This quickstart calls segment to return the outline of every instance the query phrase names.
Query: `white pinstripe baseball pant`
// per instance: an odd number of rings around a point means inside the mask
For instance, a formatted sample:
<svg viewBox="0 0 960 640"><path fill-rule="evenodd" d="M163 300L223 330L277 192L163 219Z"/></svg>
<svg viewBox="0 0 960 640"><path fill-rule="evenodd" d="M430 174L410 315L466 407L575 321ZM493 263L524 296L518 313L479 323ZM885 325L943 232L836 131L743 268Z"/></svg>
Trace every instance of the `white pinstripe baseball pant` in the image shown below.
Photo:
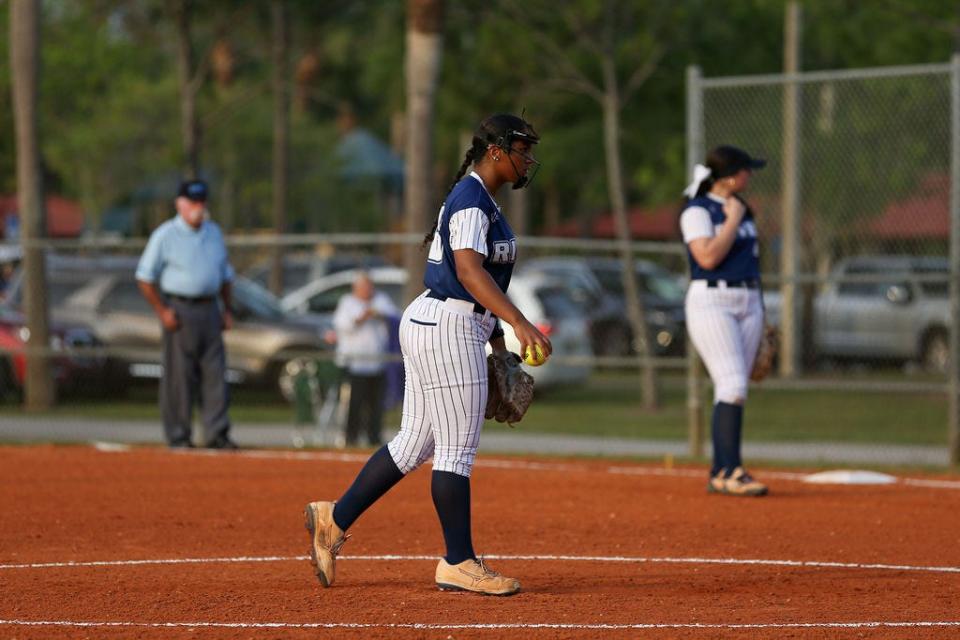
<svg viewBox="0 0 960 640"><path fill-rule="evenodd" d="M686 326L693 343L705 364L714 385L714 402L740 403L746 399L749 376L759 345L763 327L763 310L759 290L740 287L727 288L721 280L716 288L707 287L706 280L693 280L689 285L685 302Z"/></svg>
<svg viewBox="0 0 960 640"><path fill-rule="evenodd" d="M442 301L426 297L424 293L413 301L404 312L400 325L400 341L405 369L405 391L400 432L388 445L389 452L401 473L409 473L433 455L433 469L470 477L484 420L488 384L485 346L493 329L494 321L490 314L474 314L472 303L450 299Z"/></svg>

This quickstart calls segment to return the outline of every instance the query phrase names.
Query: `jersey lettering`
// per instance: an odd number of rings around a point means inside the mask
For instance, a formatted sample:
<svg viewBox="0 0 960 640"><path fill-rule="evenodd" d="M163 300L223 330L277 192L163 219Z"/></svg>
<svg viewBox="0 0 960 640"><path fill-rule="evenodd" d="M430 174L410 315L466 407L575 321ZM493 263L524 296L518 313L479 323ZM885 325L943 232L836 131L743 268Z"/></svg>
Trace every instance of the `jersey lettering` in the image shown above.
<svg viewBox="0 0 960 640"><path fill-rule="evenodd" d="M516 239L514 238L508 241L497 241L493 242L493 254L490 259L490 263L501 264L511 264L516 261L517 253L517 248Z"/></svg>

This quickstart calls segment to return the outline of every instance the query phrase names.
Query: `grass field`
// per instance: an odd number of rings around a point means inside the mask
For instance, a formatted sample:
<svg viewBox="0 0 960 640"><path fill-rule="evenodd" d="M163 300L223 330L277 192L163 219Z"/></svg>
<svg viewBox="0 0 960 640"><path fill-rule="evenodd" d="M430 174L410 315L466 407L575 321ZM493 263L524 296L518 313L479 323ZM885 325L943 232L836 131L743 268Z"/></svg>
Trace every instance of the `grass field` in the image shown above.
<svg viewBox="0 0 960 640"><path fill-rule="evenodd" d="M850 391L770 390L761 386L752 389L746 412L746 424L752 441L840 441L866 443L944 444L947 437L947 404L945 395L935 394L858 392ZM598 373L585 386L550 390L542 394L522 423L523 431L651 439L686 439L686 399L683 379L678 377L663 378L662 408L654 412L644 412L639 403L639 388L636 377L618 373ZM155 385L145 385L132 388L123 399L109 401L76 397L64 399L49 415L112 419L156 420L158 415ZM232 396L232 418L239 423L292 423L293 408L269 391L234 389ZM23 412L18 404L0 404L0 415ZM709 426L710 390L704 396L705 425ZM388 425L399 422L399 411L392 411L385 417ZM486 428L507 429L506 425L490 422Z"/></svg>

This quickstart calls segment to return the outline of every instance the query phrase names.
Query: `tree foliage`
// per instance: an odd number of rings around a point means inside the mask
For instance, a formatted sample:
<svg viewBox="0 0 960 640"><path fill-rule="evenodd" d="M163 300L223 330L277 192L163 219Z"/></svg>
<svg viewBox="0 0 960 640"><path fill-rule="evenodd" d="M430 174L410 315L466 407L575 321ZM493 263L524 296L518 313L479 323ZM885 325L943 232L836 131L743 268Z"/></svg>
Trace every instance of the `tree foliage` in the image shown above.
<svg viewBox="0 0 960 640"><path fill-rule="evenodd" d="M141 234L166 213L181 154L174 29L163 0L92 0L45 3L41 127L48 189L81 201L93 228L110 209L125 208L137 214ZM525 110L544 138L537 152L544 166L531 191L534 231L542 228L549 191L562 219L583 218L607 207L601 114L589 96L550 81L544 66L573 68L588 76L596 72L595 63L575 47L576 24L589 25L606 4L600 0L551 3L492 0L482 3L449 3L436 120L436 204L464 155L465 137L485 114ZM338 118L348 106L361 125L389 143L399 143L403 108L404 2L291 0L291 59L294 106L291 127L290 227L307 230L374 230L388 227L377 185L343 184L337 159ZM685 67L697 63L707 77L780 72L784 2L764 0L650 2L631 0L621 3L623 26L636 19L638 26L615 52L626 81L651 51L651 26L665 6L671 16L657 33L664 48L659 64L622 111L622 150L629 203L649 206L676 200L685 176ZM202 129L202 171L213 183L220 216L239 230L269 225L271 123L269 6L265 3L219 0L194 3L192 31L200 80L198 107ZM957 42L960 18L954 5L933 0L805 0L802 61L804 69L846 68L947 61ZM14 192L12 135L0 135L0 192ZM229 51L233 65L230 83L219 81L213 70L214 51ZM12 132L10 91L0 92L0 127ZM1 56L0 82L10 86L9 59ZM9 3L0 7L0 32L8 30ZM561 44L556 48L544 47L545 38Z"/></svg>

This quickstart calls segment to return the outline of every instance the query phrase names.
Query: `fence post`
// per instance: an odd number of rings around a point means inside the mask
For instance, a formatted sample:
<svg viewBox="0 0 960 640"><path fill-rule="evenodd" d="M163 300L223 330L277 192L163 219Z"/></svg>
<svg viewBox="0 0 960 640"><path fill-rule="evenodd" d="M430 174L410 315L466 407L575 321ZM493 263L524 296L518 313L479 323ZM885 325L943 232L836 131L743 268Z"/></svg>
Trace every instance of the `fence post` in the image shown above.
<svg viewBox="0 0 960 640"><path fill-rule="evenodd" d="M702 403L702 369L699 358L686 331L686 357L688 452L691 457L698 458L703 454L704 429ZM693 166L703 157L704 151L703 126L703 99L700 68L694 64L687 67L687 114L686 123L687 145L687 161L688 175L692 174Z"/></svg>
<svg viewBox="0 0 960 640"><path fill-rule="evenodd" d="M948 443L950 464L955 467L960 461L960 358L958 354L960 350L960 54L954 54L951 59L951 122L950 126L951 144L950 177L950 244L949 251L950 269L949 288L951 325L950 330L950 364L948 390Z"/></svg>
<svg viewBox="0 0 960 640"><path fill-rule="evenodd" d="M783 93L782 201L783 207L781 231L782 237L780 262L781 284L781 308L780 327L782 345L779 362L779 374L785 378L797 375L799 359L799 332L801 325L797 295L799 212L800 191L799 187L801 159L800 152L801 84L796 80L800 70L801 10L797 1L790 1L787 6L784 29L784 69L786 77Z"/></svg>

